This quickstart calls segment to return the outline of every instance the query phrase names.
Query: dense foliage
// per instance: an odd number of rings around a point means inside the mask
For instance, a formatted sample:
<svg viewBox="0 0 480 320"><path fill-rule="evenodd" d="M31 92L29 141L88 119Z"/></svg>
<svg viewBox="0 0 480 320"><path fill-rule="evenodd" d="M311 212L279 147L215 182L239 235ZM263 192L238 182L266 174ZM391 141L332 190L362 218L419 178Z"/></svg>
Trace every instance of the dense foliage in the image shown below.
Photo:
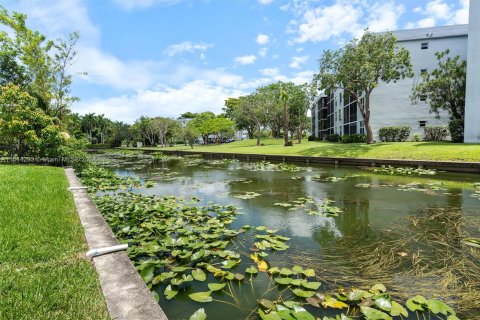
<svg viewBox="0 0 480 320"><path fill-rule="evenodd" d="M330 50L325 51L320 61L320 69L316 77L320 84L320 89L327 91L338 89L345 91L345 96L349 95L356 101L365 124L368 144L373 142L373 133L370 122L371 113L370 106L370 96L373 90L382 82L387 83L413 76L412 66L410 60L410 54L408 50L398 46L395 36L389 32L383 34L366 31L360 40L354 39L340 49L334 51Z"/></svg>
<svg viewBox="0 0 480 320"><path fill-rule="evenodd" d="M435 126L426 126L424 129L424 140L427 141L444 141L447 137L449 133L448 130L446 126L437 125Z"/></svg>
<svg viewBox="0 0 480 320"><path fill-rule="evenodd" d="M410 134L411 130L411 128L407 126L386 126L388 127L383 127L379 129L379 137L381 141L386 142L402 142L407 140Z"/></svg>

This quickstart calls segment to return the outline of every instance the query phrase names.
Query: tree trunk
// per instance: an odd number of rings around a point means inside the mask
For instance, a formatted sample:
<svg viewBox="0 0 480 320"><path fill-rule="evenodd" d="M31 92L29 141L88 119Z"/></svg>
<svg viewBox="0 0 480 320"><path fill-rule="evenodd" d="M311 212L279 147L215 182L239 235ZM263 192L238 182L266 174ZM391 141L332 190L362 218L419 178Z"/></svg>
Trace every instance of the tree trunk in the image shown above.
<svg viewBox="0 0 480 320"><path fill-rule="evenodd" d="M284 133L284 146L288 146L289 145L288 132L288 121L289 123L287 108L287 103L285 100L284 107L284 121L283 125Z"/></svg>
<svg viewBox="0 0 480 320"><path fill-rule="evenodd" d="M261 124L257 124L257 146L260 146L261 136L262 132L261 131Z"/></svg>
<svg viewBox="0 0 480 320"><path fill-rule="evenodd" d="M298 144L301 144L302 138L302 134L303 128L300 126L299 125L297 133L298 137L297 135L298 140Z"/></svg>
<svg viewBox="0 0 480 320"><path fill-rule="evenodd" d="M365 110L364 121L364 125L366 129L367 135L367 144L372 144L373 142L373 133L370 122L370 111L369 107L370 103L370 94L368 93L366 93L365 98Z"/></svg>

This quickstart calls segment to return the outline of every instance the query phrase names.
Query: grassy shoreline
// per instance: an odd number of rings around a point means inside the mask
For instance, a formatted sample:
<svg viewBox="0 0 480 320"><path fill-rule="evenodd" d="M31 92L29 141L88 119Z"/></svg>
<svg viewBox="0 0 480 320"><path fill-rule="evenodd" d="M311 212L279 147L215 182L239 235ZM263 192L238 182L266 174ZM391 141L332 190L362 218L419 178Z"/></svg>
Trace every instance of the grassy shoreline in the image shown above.
<svg viewBox="0 0 480 320"><path fill-rule="evenodd" d="M294 143L293 147L284 147L282 139L268 139L262 140L263 146L256 146L256 140L251 139L226 144L216 145L195 145L192 150L189 146L179 145L167 148L147 147L140 148L144 150L175 150L196 151L230 153L243 153L258 154L281 155L316 156L326 157L353 158L394 159L417 160L450 161L480 162L480 144L456 144L448 142L408 142L365 144L349 144L309 141L304 140L301 144ZM126 149L138 149L136 148L123 148Z"/></svg>
<svg viewBox="0 0 480 320"><path fill-rule="evenodd" d="M105 319L109 318L97 275L91 262L84 259L82 255L87 249L83 231L75 207L72 195L67 191L68 183L62 168L12 165L0 165L0 297L0 319Z"/></svg>

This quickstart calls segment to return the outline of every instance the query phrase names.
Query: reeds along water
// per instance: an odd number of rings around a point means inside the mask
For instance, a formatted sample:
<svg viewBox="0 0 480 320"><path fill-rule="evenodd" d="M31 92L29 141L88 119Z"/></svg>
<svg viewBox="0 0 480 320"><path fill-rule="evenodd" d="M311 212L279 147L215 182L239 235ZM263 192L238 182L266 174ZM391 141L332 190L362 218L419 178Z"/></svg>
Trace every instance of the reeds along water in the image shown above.
<svg viewBox="0 0 480 320"><path fill-rule="evenodd" d="M343 286L367 287L373 283L383 283L397 297L403 300L418 294L428 297L439 296L456 309L460 318L473 319L479 318L480 302L480 249L463 244L462 239L478 236L480 229L480 216L465 216L460 212L445 208L430 208L415 213L407 217L408 223L400 221L389 230L382 233L380 242L361 241L357 236L347 237L338 242L335 249L323 252L320 260L314 257L297 254L292 259L301 259L308 266L315 269L317 273L323 277L325 282L331 284L333 288ZM331 283L330 279L336 279L336 283Z"/></svg>

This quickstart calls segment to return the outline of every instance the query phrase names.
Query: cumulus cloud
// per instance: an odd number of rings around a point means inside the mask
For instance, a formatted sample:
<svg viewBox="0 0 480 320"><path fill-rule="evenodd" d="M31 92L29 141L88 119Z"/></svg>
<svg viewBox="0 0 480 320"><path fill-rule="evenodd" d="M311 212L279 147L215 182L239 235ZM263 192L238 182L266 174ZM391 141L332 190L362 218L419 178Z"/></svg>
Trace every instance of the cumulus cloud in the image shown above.
<svg viewBox="0 0 480 320"><path fill-rule="evenodd" d="M143 90L138 91L133 94L126 94L105 99L93 99L81 102L74 107L74 111L82 113L86 113L93 112L103 114L110 118L129 123L132 123L142 115L149 116L160 116L176 118L182 113L189 111L199 112L208 110L217 113L221 112L225 100L229 97L236 97L246 93L237 89L230 89L210 82L205 80L195 80L186 83L179 87L165 86L159 86L155 89Z"/></svg>
<svg viewBox="0 0 480 320"><path fill-rule="evenodd" d="M372 31L376 32L380 31L393 30L398 28L397 24L399 17L405 12L405 7L401 4L396 4L395 1L384 1L380 2L370 1L353 1L337 0L330 5L322 5L315 7L311 7L308 1L295 2L292 10L297 17L291 20L287 29L287 33L296 35L295 39L288 42L292 45L296 43L315 42L327 41L333 38L352 37L357 37L362 35L364 29L368 28Z"/></svg>
<svg viewBox="0 0 480 320"><path fill-rule="evenodd" d="M258 55L261 57L265 57L267 55L268 49L269 48L264 47L262 48L260 48L258 52Z"/></svg>
<svg viewBox="0 0 480 320"><path fill-rule="evenodd" d="M235 58L234 60L235 62L240 64L243 65L253 64L256 60L257 59L255 55L246 55L244 56L240 56Z"/></svg>
<svg viewBox="0 0 480 320"><path fill-rule="evenodd" d="M305 63L309 58L308 54L303 56L296 56L292 57L291 61L292 62L288 65L292 68L298 69L302 67L300 66Z"/></svg>
<svg viewBox="0 0 480 320"><path fill-rule="evenodd" d="M272 0L258 0L259 3L263 5L267 5L272 3L274 1Z"/></svg>
<svg viewBox="0 0 480 320"><path fill-rule="evenodd" d="M179 3L183 1L184 0L112 0L114 4L125 10L142 9L143 9L158 5L171 5Z"/></svg>
<svg viewBox="0 0 480 320"><path fill-rule="evenodd" d="M256 38L256 42L260 45L266 45L269 41L269 36L265 34L258 34Z"/></svg>
<svg viewBox="0 0 480 320"><path fill-rule="evenodd" d="M407 28L426 27L431 27L439 25L468 24L469 4L469 0L460 0L457 4L453 3L448 3L444 0L431 0L423 7L416 7L412 11L425 17L415 22L409 22L406 26Z"/></svg>
<svg viewBox="0 0 480 320"><path fill-rule="evenodd" d="M171 45L167 47L167 49L163 52L169 56L174 56L178 54L185 53L192 53L196 51L203 52L205 52L209 48L213 46L211 44L199 43L194 43L189 41L185 41L180 43Z"/></svg>

